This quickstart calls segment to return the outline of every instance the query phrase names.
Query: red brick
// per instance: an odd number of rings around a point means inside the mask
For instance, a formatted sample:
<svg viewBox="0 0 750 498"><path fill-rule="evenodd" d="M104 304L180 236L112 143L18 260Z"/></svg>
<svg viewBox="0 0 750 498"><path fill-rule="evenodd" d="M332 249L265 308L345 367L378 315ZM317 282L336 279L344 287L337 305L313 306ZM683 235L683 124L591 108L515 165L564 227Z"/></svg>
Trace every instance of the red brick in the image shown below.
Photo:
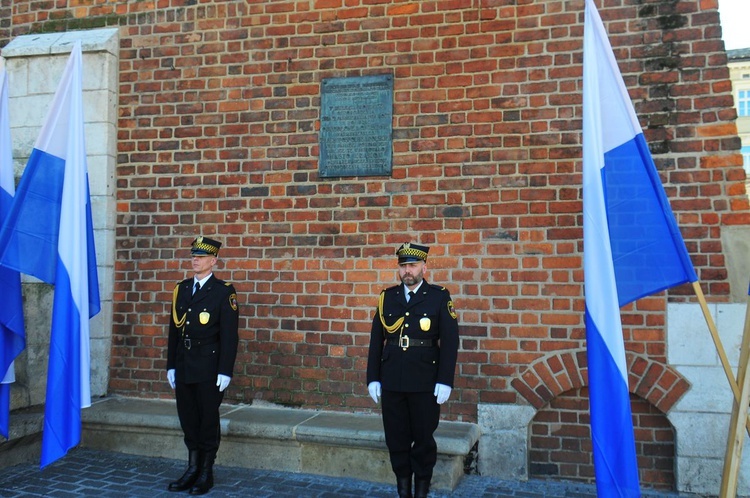
<svg viewBox="0 0 750 498"><path fill-rule="evenodd" d="M114 322L110 392L127 395L161 391L155 365L161 357L170 289L189 269L184 265L162 265L205 228L228 238L219 277L232 277L246 301L241 348L250 352L239 363L233 401L248 402L257 396L277 402L299 402L311 408L371 409L339 395L361 383L363 356L378 290L395 284L394 246L409 239L433 245L427 278L450 287L464 327L462 361L468 376L444 411L448 418L475 419L475 403L518 403L521 396L538 409L562 390L585 387L587 375L583 324L580 122L581 8L558 1L475 9L458 0L427 2L317 0L299 13L292 1L213 6L158 3L159 17L142 16L155 11L156 2L91 4L48 8L33 3L4 16L11 25L0 27L0 47L19 34L45 30L46 21L120 16L120 77L118 111L117 208ZM701 30L719 29L691 0L676 12L667 4L651 15L629 0L619 7L600 6L621 68L696 268L710 300L726 300L730 294L721 228L750 225L750 216L724 55L717 39L703 39ZM391 177L317 178L320 80L325 77L394 74L394 159ZM664 363L666 299L693 300L692 289L682 286L642 301L625 313L631 380L655 407L666 412L690 386ZM668 43L689 43L688 50L669 72L646 67L668 54ZM517 377L535 360L555 367L544 384L526 384ZM591 480L591 468L560 451L558 468L581 480ZM265 342L284 336L284 354L307 352L304 365L279 365L281 354ZM674 482L652 459L645 482ZM686 25L661 31L657 16L684 16ZM356 362L334 362L344 354L358 355ZM618 19L641 18L637 27ZM194 22L174 21L177 12ZM282 307L273 292L285 293Z"/></svg>

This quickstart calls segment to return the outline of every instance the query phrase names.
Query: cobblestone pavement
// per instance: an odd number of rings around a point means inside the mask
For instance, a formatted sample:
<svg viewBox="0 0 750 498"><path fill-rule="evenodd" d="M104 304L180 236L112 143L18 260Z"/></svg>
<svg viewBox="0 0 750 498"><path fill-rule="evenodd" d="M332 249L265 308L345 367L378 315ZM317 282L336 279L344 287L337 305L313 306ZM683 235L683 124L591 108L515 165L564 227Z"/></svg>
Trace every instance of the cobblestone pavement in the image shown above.
<svg viewBox="0 0 750 498"><path fill-rule="evenodd" d="M84 449L71 450L66 457L42 470L38 466L38 462L0 468L0 497L76 497L85 496L108 497L177 497L188 493L171 493L166 490L168 483L181 475L185 467L185 462L170 459L145 457ZM221 466L215 466L215 486L207 496L224 497L325 498L390 498L396 496L395 486L345 478L335 478L312 475ZM595 486L569 482L534 480L526 482L508 481L468 474L453 492L431 491L430 498L464 497L471 498L596 498ZM643 498L698 498L699 495L680 494L643 490Z"/></svg>

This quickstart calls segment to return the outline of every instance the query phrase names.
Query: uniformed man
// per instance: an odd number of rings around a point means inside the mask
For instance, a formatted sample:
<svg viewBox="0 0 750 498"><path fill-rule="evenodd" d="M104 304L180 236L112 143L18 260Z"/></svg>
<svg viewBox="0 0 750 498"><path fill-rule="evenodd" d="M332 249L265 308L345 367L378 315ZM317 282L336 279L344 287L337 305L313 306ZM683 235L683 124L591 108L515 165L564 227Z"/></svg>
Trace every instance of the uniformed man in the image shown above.
<svg viewBox="0 0 750 498"><path fill-rule="evenodd" d="M213 467L220 441L220 421L219 408L232 376L238 346L238 309L236 291L232 285L216 278L211 271L216 264L221 243L207 237L197 237L191 246L193 277L182 281L174 288L169 330L167 364L167 377L170 385L175 391L177 410L189 456L187 469L180 479L169 484L169 491L188 491L192 495L205 495L213 486Z"/></svg>
<svg viewBox="0 0 750 498"><path fill-rule="evenodd" d="M429 284L424 278L429 247L406 243L397 249L398 263L398 274L402 284L388 288L381 293L372 325L367 370L368 393L376 403L381 399L384 431L393 471L396 477L398 493L400 498L426 498L437 458L437 446L433 435L439 424L440 407L449 397L452 389L459 341L457 317L450 294L444 287ZM414 495L412 495L412 475L414 479Z"/></svg>

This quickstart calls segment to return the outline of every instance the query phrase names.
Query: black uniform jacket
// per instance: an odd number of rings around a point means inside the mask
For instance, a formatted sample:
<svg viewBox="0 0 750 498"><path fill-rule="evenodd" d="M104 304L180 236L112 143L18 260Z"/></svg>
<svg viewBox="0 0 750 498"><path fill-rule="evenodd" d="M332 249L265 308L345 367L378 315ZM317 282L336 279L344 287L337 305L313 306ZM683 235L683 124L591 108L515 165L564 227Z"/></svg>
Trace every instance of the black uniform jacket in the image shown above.
<svg viewBox="0 0 750 498"><path fill-rule="evenodd" d="M423 282L408 304L405 299L403 284L383 290L383 318L389 327L403 317L403 325L392 333L388 333L383 326L377 309L372 323L367 370L367 383L379 381L384 390L404 392L433 392L436 382L452 387L459 343L458 323L449 291L442 287ZM411 339L431 340L432 346L411 346L405 349L402 344L391 344L406 335Z"/></svg>
<svg viewBox="0 0 750 498"><path fill-rule="evenodd" d="M232 285L216 278L212 275L196 293L192 295L193 278L185 279L177 285L177 294L170 317L167 362L167 369L175 369L176 382L193 383L210 381L215 383L218 373L232 377L238 343L238 320L239 316L236 293ZM175 321L175 317L185 322L179 326Z"/></svg>

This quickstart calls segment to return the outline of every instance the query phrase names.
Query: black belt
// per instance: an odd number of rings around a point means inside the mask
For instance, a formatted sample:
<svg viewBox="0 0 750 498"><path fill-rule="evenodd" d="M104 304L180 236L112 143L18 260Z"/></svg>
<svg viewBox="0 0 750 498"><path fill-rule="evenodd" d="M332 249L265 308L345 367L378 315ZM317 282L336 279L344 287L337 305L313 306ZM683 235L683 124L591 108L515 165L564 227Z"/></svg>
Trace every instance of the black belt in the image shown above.
<svg viewBox="0 0 750 498"><path fill-rule="evenodd" d="M386 342L390 345L394 345L407 349L410 347L433 347L437 346L437 340L433 339L418 339L412 338L408 336L402 336L398 337L389 337Z"/></svg>
<svg viewBox="0 0 750 498"><path fill-rule="evenodd" d="M196 338L184 337L183 342L184 347L189 350L193 347L197 347L199 346L211 344L219 342L219 335L215 335L210 337L197 339Z"/></svg>

